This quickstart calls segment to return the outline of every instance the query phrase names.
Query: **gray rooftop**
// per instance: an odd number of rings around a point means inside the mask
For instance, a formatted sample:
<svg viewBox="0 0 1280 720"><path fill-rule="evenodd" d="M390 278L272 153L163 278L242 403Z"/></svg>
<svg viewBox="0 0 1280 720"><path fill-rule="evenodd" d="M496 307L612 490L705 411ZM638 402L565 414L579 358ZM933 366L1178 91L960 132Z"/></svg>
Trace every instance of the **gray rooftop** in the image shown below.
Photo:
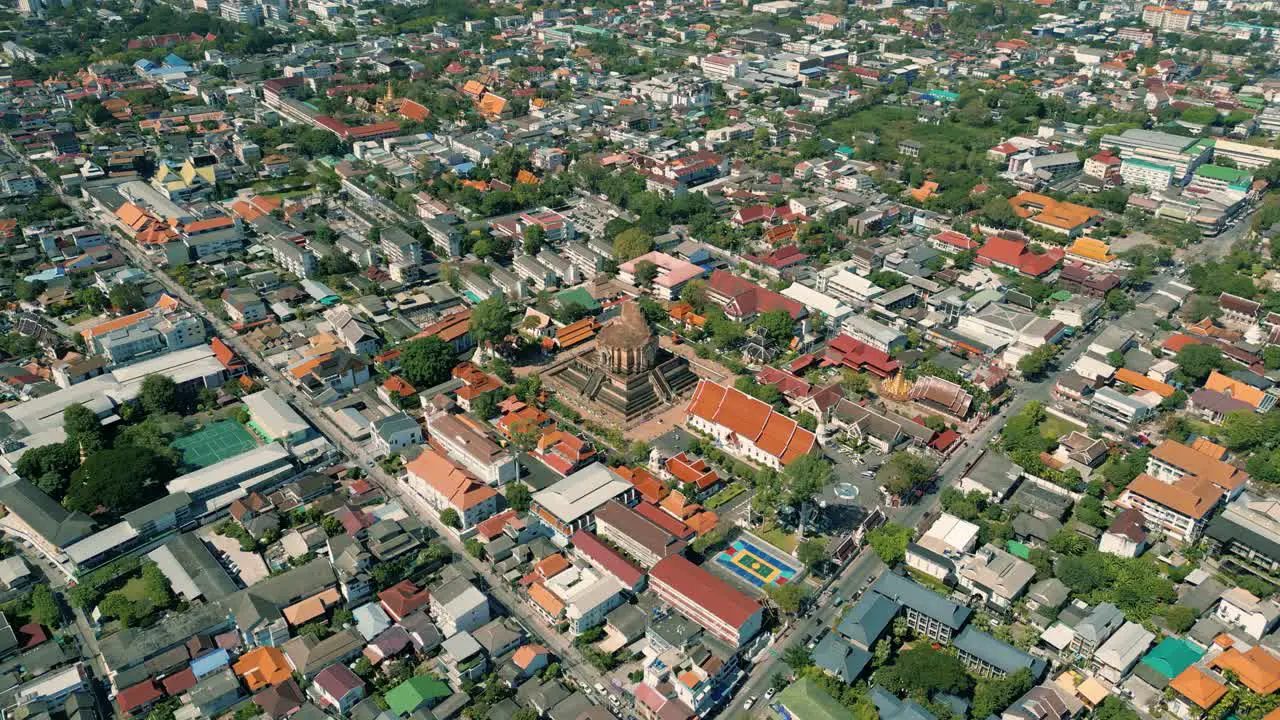
<svg viewBox="0 0 1280 720"><path fill-rule="evenodd" d="M871 586L871 590L903 606L911 608L942 623L953 630L959 630L967 620L971 613L970 609L941 596L908 579L891 572L885 572Z"/></svg>

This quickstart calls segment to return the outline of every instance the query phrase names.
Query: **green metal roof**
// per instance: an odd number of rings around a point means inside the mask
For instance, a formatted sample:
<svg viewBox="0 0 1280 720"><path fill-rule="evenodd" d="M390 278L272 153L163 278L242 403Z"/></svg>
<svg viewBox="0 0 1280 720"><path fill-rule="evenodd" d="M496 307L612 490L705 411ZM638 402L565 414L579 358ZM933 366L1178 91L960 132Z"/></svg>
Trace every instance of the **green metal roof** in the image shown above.
<svg viewBox="0 0 1280 720"><path fill-rule="evenodd" d="M1175 170L1173 166L1157 163L1139 158L1127 158L1122 163L1128 165L1133 165L1159 171L1173 173Z"/></svg>
<svg viewBox="0 0 1280 720"><path fill-rule="evenodd" d="M1059 302L1070 300L1073 295L1068 291L1064 290L1060 290L1050 294L1050 299Z"/></svg>
<svg viewBox="0 0 1280 720"><path fill-rule="evenodd" d="M778 695L774 702L786 708L791 717L806 720L848 720L853 717L852 712L833 698L810 678L806 677L790 685Z"/></svg>
<svg viewBox="0 0 1280 720"><path fill-rule="evenodd" d="M398 717L414 712L433 700L446 698L452 694L448 685L439 679L429 675L423 675L407 680L386 693L385 699L391 711Z"/></svg>
<svg viewBox="0 0 1280 720"><path fill-rule="evenodd" d="M1217 165L1201 165L1194 170L1196 175L1218 180L1232 184L1246 184L1252 181L1252 176L1249 172L1235 168L1224 167Z"/></svg>
<svg viewBox="0 0 1280 720"><path fill-rule="evenodd" d="M1171 680L1197 661L1204 654L1203 650L1188 641L1179 638L1167 637L1142 659L1141 663L1149 667L1154 671L1167 679Z"/></svg>
<svg viewBox="0 0 1280 720"><path fill-rule="evenodd" d="M1010 539L1007 543L1007 551L1013 555L1024 560L1029 559L1030 547L1022 543Z"/></svg>
<svg viewBox="0 0 1280 720"><path fill-rule="evenodd" d="M555 301L562 307L570 303L575 303L590 311L596 311L601 307L599 302L595 300L585 288L578 287L565 290L558 293L554 296Z"/></svg>

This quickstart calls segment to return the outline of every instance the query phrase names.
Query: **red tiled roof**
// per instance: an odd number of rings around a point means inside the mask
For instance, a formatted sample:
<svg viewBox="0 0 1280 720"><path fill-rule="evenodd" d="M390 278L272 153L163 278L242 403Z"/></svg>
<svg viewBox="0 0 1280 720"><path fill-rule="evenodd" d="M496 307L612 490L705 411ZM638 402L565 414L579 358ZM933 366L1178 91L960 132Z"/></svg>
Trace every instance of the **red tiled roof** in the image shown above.
<svg viewBox="0 0 1280 720"><path fill-rule="evenodd" d="M628 588L635 588L644 575L643 571L597 538L593 532L578 530L570 539L577 552L611 575Z"/></svg>
<svg viewBox="0 0 1280 720"><path fill-rule="evenodd" d="M146 706L162 697L164 693L156 684L153 679L149 678L144 681L120 691L116 696L115 701L123 714L129 715L135 710Z"/></svg>
<svg viewBox="0 0 1280 720"><path fill-rule="evenodd" d="M752 598L730 586L724 581L679 555L673 555L660 560L651 570L650 579L670 587L687 599L731 626L739 628L760 610L760 605Z"/></svg>
<svg viewBox="0 0 1280 720"><path fill-rule="evenodd" d="M637 514L663 530L679 539L687 541L693 538L695 534L685 523L669 514L658 507L646 502L641 502L634 509Z"/></svg>
<svg viewBox="0 0 1280 720"><path fill-rule="evenodd" d="M795 421L774 411L771 406L740 391L705 380L699 382L687 412L704 420L721 426L748 439L762 450L777 458L784 465L809 452L815 444L814 434L798 426Z"/></svg>
<svg viewBox="0 0 1280 720"><path fill-rule="evenodd" d="M710 291L728 299L725 305L726 314L735 317L746 317L775 310L786 310L792 318L798 320L806 315L806 310L801 303L760 286L751 281L721 270L717 270L712 273L708 287Z"/></svg>

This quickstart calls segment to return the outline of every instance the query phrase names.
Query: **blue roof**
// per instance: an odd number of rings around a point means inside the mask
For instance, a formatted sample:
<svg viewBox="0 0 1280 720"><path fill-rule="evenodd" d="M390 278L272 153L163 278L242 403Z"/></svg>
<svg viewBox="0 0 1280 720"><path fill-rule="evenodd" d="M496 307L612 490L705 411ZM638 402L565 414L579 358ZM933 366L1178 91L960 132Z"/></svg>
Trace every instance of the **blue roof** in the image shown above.
<svg viewBox="0 0 1280 720"><path fill-rule="evenodd" d="M1034 681L1038 681L1046 668L1045 660L1034 657L1022 650L981 631L969 625L951 642L956 649L976 657L1006 673L1012 673L1026 667L1031 670Z"/></svg>
<svg viewBox="0 0 1280 720"><path fill-rule="evenodd" d="M869 693L870 698L876 706L881 720L936 720L936 716L914 700L901 700L891 693L879 686L872 686Z"/></svg>
<svg viewBox="0 0 1280 720"><path fill-rule="evenodd" d="M964 625L971 613L970 609L949 600L908 579L891 572L884 572L869 589L899 604L910 608L941 623L956 631Z"/></svg>
<svg viewBox="0 0 1280 720"><path fill-rule="evenodd" d="M219 649L194 659L190 664L190 667L197 680L211 674L225 667L229 664L229 657L228 652L224 649Z"/></svg>
<svg viewBox="0 0 1280 720"><path fill-rule="evenodd" d="M814 664L839 678L843 682L852 683L866 670L872 659L872 655L865 650L854 646L834 633L827 633L811 654Z"/></svg>
<svg viewBox="0 0 1280 720"><path fill-rule="evenodd" d="M460 175L469 175L476 167L473 162L463 162L453 167L454 172Z"/></svg>
<svg viewBox="0 0 1280 720"><path fill-rule="evenodd" d="M177 66L190 67L190 63L174 53L169 53L163 60L163 64L171 66Z"/></svg>
<svg viewBox="0 0 1280 720"><path fill-rule="evenodd" d="M845 615L836 629L841 636L866 648L872 647L890 626L899 611L899 606L887 598L876 593L866 593Z"/></svg>

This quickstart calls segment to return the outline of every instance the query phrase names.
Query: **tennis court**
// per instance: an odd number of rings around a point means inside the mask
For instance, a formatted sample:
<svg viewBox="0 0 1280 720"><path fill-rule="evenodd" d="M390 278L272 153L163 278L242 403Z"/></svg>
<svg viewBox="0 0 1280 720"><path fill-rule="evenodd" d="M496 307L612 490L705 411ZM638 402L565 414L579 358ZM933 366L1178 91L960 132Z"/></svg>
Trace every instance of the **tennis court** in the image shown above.
<svg viewBox="0 0 1280 720"><path fill-rule="evenodd" d="M222 420L208 425L192 434L174 440L172 446L182 452L184 465L199 468L203 468L243 453L256 447L257 443L251 433L237 422L230 420Z"/></svg>

